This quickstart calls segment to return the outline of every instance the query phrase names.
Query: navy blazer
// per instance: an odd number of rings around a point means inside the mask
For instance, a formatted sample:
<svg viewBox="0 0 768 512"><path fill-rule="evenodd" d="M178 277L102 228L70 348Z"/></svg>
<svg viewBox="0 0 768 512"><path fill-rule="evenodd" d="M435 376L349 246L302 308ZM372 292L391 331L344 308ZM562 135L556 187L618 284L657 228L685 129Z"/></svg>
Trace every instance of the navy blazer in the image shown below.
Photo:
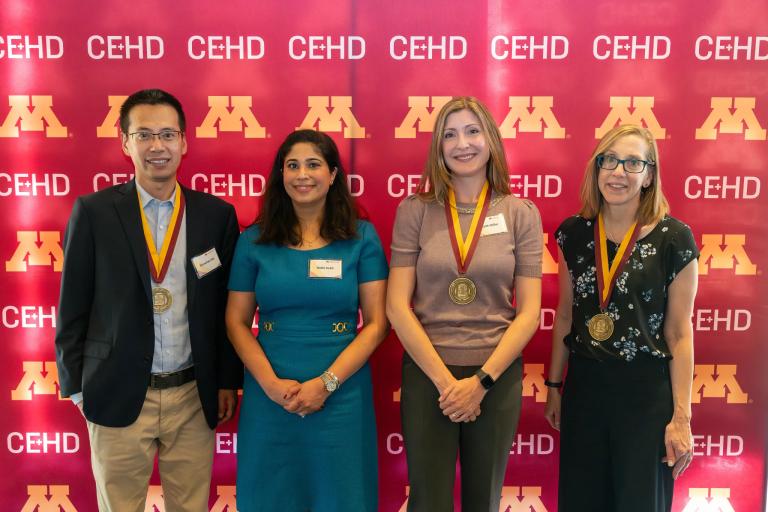
<svg viewBox="0 0 768 512"><path fill-rule="evenodd" d="M154 350L154 331L150 276L135 181L77 198L68 223L64 239L64 258L55 343L59 380L62 397L83 391L84 416L91 422L110 427L128 426L136 420L142 408L149 382ZM213 196L181 187L186 203L187 254L186 266L189 330L198 391L208 424L214 428L218 420L218 389L240 389L243 375L242 365L227 337L224 318L229 270L239 231L235 210L231 205ZM201 278L197 276L190 259L214 247L223 265Z"/></svg>

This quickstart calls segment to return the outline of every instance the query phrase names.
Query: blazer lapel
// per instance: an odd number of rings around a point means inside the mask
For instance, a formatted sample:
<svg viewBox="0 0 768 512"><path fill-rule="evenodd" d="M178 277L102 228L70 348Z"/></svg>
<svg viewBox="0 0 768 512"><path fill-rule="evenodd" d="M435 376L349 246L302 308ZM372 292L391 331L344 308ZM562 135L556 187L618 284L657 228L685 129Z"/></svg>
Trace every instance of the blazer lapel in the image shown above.
<svg viewBox="0 0 768 512"><path fill-rule="evenodd" d="M200 254L208 248L203 247L205 240L204 225L205 220L201 215L200 209L195 197L186 187L180 187L184 195L186 204L185 208L187 253L185 266L187 286L187 294L188 310L190 310L194 300L197 283L197 275L191 261L192 257Z"/></svg>
<svg viewBox="0 0 768 512"><path fill-rule="evenodd" d="M135 182L133 180L117 190L120 195L115 201L115 207L129 243L139 276L145 290L147 300L151 303L151 287L146 244L142 227Z"/></svg>

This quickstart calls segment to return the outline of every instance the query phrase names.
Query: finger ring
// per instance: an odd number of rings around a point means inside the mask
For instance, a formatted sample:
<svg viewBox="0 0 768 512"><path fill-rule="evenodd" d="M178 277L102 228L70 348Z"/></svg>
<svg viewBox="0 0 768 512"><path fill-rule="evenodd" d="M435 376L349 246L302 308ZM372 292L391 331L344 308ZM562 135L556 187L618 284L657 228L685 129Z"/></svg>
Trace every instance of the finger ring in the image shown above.
<svg viewBox="0 0 768 512"><path fill-rule="evenodd" d="M455 413L451 414L452 419L453 418L455 418L459 415L456 413Z"/></svg>

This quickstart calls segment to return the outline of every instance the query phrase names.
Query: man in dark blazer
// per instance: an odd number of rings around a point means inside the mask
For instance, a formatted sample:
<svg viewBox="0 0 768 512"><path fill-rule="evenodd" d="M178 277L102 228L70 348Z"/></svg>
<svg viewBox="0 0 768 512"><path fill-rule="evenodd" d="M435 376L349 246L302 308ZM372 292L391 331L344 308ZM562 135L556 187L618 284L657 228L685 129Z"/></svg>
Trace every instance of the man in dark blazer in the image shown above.
<svg viewBox="0 0 768 512"><path fill-rule="evenodd" d="M215 426L231 418L236 406L236 391L242 384L242 366L226 336L224 320L229 269L239 231L234 208L222 200L180 186L176 180L178 166L187 149L184 112L176 97L157 89L140 91L127 98L120 111L123 152L134 161L135 180L76 199L64 239L64 259L56 338L56 356L62 396L71 396L87 420L100 511L143 511L156 453L167 511L207 511Z"/></svg>

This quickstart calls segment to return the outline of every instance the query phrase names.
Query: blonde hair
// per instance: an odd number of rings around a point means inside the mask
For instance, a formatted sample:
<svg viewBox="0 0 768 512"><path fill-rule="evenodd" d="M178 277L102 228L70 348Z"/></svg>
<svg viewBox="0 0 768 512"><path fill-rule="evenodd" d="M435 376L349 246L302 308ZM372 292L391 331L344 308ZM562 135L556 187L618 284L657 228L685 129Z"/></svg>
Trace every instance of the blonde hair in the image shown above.
<svg viewBox="0 0 768 512"><path fill-rule="evenodd" d="M636 125L620 125L610 130L598 143L587 164L580 190L581 204L579 215L585 218L592 219L596 218L602 207L604 201L598 186L598 175L600 170L597 164L597 158L610 148L617 140L626 136L635 135L640 137L647 143L648 151L644 158L649 162L646 167L652 181L648 187L642 189L639 207L637 213L637 220L642 225L652 224L661 220L670 210L668 202L662 191L658 150L655 139L649 130Z"/></svg>
<svg viewBox="0 0 768 512"><path fill-rule="evenodd" d="M450 114L463 110L469 110L477 116L490 151L489 161L486 166L486 177L490 185L491 190L502 195L510 195L508 167L500 133L490 112L480 101L473 97L467 96L453 97L438 113L434 126L428 159L417 192L420 198L425 201L436 200L442 202L446 201L448 191L451 187L451 172L446 165L442 148L443 133L445 129L446 119Z"/></svg>

